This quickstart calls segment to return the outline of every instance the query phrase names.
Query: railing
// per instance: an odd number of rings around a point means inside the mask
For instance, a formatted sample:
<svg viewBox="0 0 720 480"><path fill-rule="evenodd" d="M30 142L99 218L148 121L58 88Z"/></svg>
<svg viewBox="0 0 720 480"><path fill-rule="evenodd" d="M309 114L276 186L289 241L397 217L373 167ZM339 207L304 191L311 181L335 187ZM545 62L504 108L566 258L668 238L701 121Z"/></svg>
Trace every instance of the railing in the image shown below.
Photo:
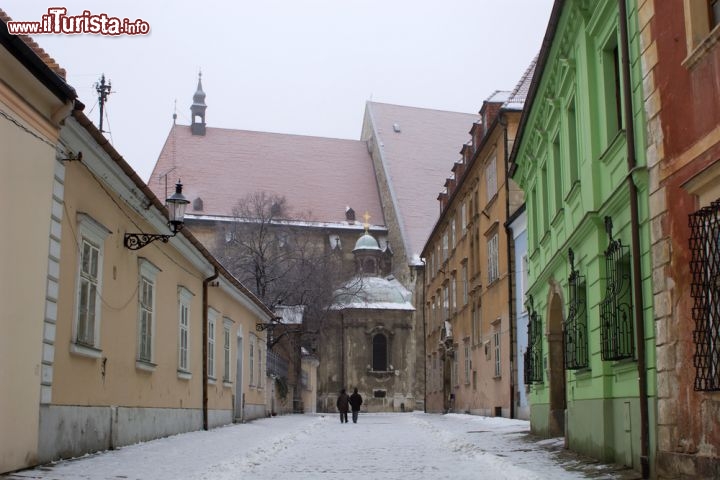
<svg viewBox="0 0 720 480"><path fill-rule="evenodd" d="M284 378L288 378L288 361L279 356L278 354L268 349L267 354L267 362L266 364L267 376L272 376Z"/></svg>

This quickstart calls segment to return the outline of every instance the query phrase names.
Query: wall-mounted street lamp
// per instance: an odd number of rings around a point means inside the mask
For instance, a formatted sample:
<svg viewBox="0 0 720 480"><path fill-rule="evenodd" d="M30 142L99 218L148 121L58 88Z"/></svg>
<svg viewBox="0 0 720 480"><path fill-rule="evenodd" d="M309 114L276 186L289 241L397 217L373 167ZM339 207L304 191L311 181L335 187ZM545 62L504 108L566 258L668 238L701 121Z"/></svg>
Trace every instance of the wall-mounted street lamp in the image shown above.
<svg viewBox="0 0 720 480"><path fill-rule="evenodd" d="M140 249L156 240L160 240L166 244L170 238L175 236L184 226L184 218L186 206L190 202L182 195L182 184L177 182L175 193L170 197L166 199L169 218L168 226L172 232L172 235L136 233L126 233L124 237L124 243L125 247L132 250L136 250Z"/></svg>

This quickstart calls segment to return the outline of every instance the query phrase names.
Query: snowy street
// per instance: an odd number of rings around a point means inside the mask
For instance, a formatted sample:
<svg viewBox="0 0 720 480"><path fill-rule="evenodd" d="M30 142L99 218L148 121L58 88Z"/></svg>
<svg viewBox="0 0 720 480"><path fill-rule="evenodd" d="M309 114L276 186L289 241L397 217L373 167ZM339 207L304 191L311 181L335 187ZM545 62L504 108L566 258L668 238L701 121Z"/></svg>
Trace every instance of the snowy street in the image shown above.
<svg viewBox="0 0 720 480"><path fill-rule="evenodd" d="M358 423L341 424L336 415L292 415L259 420L246 424L229 426L205 432L193 432L97 454L0 477L5 480L36 479L56 480L75 479L133 479L154 480L205 479L210 480L241 479L380 479L553 479L601 478L606 479L636 478L627 471L577 458L561 448L561 439L538 440L528 436L529 423L524 421L464 415L413 414L361 414Z"/></svg>

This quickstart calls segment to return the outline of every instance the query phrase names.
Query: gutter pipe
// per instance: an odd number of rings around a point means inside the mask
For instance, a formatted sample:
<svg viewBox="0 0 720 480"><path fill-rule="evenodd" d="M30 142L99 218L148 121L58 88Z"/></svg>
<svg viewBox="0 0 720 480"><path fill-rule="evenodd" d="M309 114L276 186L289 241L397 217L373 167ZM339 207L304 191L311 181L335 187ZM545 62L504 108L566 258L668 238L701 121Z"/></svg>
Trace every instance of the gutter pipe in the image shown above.
<svg viewBox="0 0 720 480"><path fill-rule="evenodd" d="M627 178L630 200L631 226L632 271L633 279L634 314L636 321L636 329L638 385L640 405L641 437L641 447L640 458L642 478L649 479L649 412L647 386L647 377L643 294L642 285L639 213L638 209L639 197L638 190L633 179L633 173L638 165L635 152L635 131L633 122L632 91L630 84L629 40L628 27L627 8L625 0L618 0L622 56L622 68L623 91L625 98L624 109L626 132L628 173Z"/></svg>

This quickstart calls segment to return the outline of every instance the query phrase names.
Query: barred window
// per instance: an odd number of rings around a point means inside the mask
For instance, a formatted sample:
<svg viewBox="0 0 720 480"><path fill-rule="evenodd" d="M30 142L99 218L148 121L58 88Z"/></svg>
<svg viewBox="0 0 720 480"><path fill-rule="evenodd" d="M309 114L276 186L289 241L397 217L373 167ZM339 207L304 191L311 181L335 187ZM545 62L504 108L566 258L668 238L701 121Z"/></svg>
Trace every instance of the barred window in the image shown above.
<svg viewBox="0 0 720 480"><path fill-rule="evenodd" d="M720 391L720 198L714 202L689 216L691 232L689 243L692 256L690 266L692 276L691 293L693 300L692 316L695 323L693 334L693 341L695 345L694 364L696 371L694 389L698 391Z"/></svg>
<svg viewBox="0 0 720 480"><path fill-rule="evenodd" d="M533 299L532 295L528 295L526 307L528 312L528 346L524 355L524 374L525 382L528 386L533 383L543 383L542 359L543 357L542 346L542 323L540 315L535 311Z"/></svg>
<svg viewBox="0 0 720 480"><path fill-rule="evenodd" d="M630 255L628 247L624 245L620 239L612 239L612 221L610 217L605 217L605 225L610 241L609 245L605 252L606 278L606 291L600 307L601 331L601 359L613 361L634 357L633 326L633 320L631 302Z"/></svg>
<svg viewBox="0 0 720 480"><path fill-rule="evenodd" d="M569 293L569 308L564 330L565 358L565 367L569 370L574 370L587 368L589 364L588 351L586 304L586 288L585 279L575 267L574 256L574 251L569 248L570 274L568 281Z"/></svg>

